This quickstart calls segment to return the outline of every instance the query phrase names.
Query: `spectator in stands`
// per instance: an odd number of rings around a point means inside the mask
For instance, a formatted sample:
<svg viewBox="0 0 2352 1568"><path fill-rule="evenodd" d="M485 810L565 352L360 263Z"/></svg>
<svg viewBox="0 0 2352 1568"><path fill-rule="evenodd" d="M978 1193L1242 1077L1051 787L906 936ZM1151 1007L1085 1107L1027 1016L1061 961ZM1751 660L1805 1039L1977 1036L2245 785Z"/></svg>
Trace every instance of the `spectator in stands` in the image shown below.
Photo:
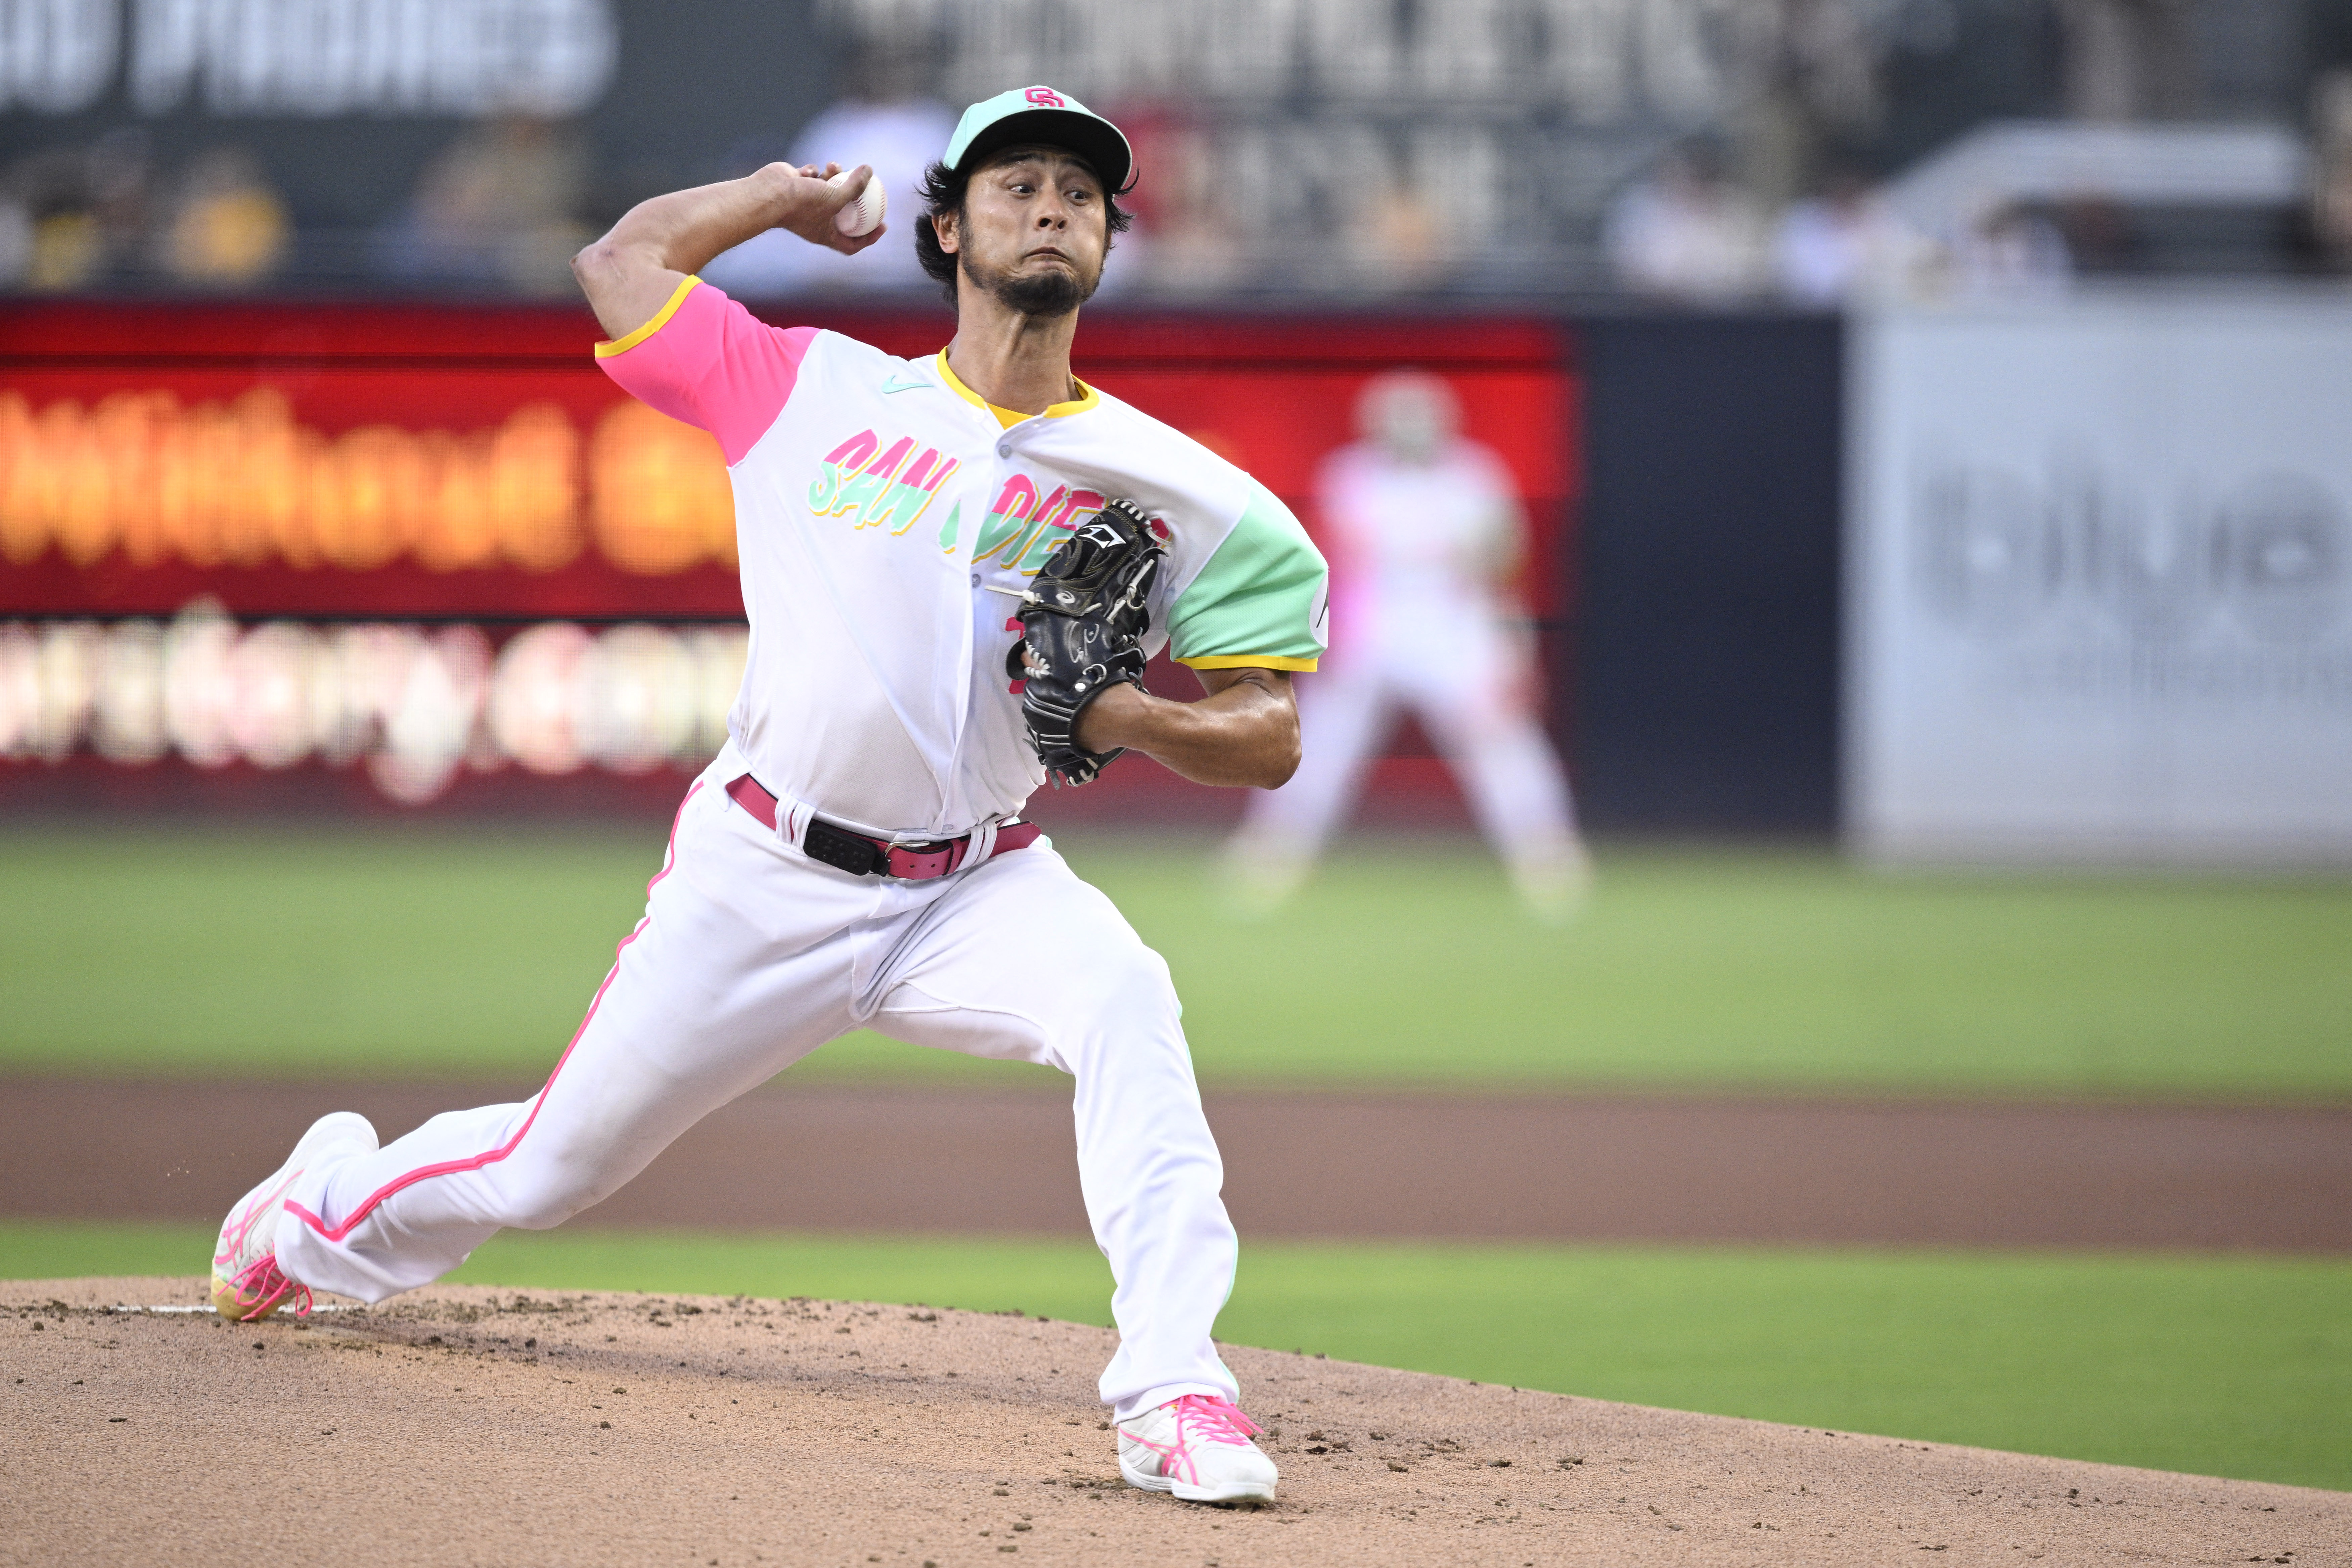
<svg viewBox="0 0 2352 1568"><path fill-rule="evenodd" d="M1923 259L1925 242L1888 209L1867 182L1851 170L1832 173L1819 194L1793 203L1781 216L1774 239L1773 262L1780 289L1790 301L1816 307L1835 307L1864 298L1891 297L1904 292Z"/></svg>
<svg viewBox="0 0 2352 1568"><path fill-rule="evenodd" d="M2062 65L2066 109L2073 118L2111 123L2190 117L2198 108L2201 91L2191 0L2058 0L2055 9L2063 43Z"/></svg>
<svg viewBox="0 0 2352 1568"><path fill-rule="evenodd" d="M1234 235L1232 190L1237 183L1271 180L1264 164L1266 141L1251 137L1223 147L1213 142L1198 105L1176 101L1150 100L1121 104L1108 112L1128 134L1137 166L1150 176L1121 201L1134 219L1106 271L1100 297L1114 298L1118 289L1144 285L1164 295L1218 296L1235 287L1247 263Z"/></svg>
<svg viewBox="0 0 2352 1568"><path fill-rule="evenodd" d="M30 269L35 244L35 226L32 215L26 204L12 193L0 188L0 289L13 289L22 286Z"/></svg>
<svg viewBox="0 0 2352 1568"><path fill-rule="evenodd" d="M0 187L0 267L11 262L0 279L39 291L69 291L99 284L114 269L137 256L147 222L151 173L150 138L136 128L112 131L86 145L54 147L19 160Z"/></svg>
<svg viewBox="0 0 2352 1568"><path fill-rule="evenodd" d="M221 147L201 155L183 176L174 211L157 238L162 270L177 281L199 287L233 288L250 286L274 274L283 262L291 235L287 211L253 157L241 148Z"/></svg>
<svg viewBox="0 0 2352 1568"><path fill-rule="evenodd" d="M2322 75L2313 93L2313 228L2327 258L2338 268L2352 268L2352 70L2336 70Z"/></svg>
<svg viewBox="0 0 2352 1568"><path fill-rule="evenodd" d="M916 192L926 169L954 134L957 113L923 91L924 60L919 50L875 44L864 49L851 70L852 91L814 116L796 136L784 161L801 166L870 164L889 200L886 223L893 232L880 245L851 257L778 232L761 235L714 259L703 273L712 285L738 296L776 296L805 289L929 289L934 287L921 271L908 226L921 207Z"/></svg>
<svg viewBox="0 0 2352 1568"><path fill-rule="evenodd" d="M2063 291L2072 277L2074 264L2067 241L2053 223L2017 203L2008 203L1990 210L1959 245L1956 255L1958 282L1962 292L2013 298L2051 297Z"/></svg>
<svg viewBox="0 0 2352 1568"><path fill-rule="evenodd" d="M1368 287L1377 289L1406 289L1429 287L1442 278L1450 258L1447 228L1433 203L1404 169L1396 169L1370 196L1351 230L1355 272Z"/></svg>
<svg viewBox="0 0 2352 1568"><path fill-rule="evenodd" d="M1765 225L1753 203L1729 182L1711 149L1693 146L1665 155L1649 176L1622 190L1604 215L1603 247L1618 282L1633 292L1688 303L1724 303L1752 296L1765 278Z"/></svg>
<svg viewBox="0 0 2352 1568"><path fill-rule="evenodd" d="M526 294L568 294L575 288L570 271L570 257L593 236L575 216L585 188L586 151L575 131L568 127L519 116L487 122L465 131L426 167L407 211L377 235L381 270L394 277L500 285Z"/></svg>

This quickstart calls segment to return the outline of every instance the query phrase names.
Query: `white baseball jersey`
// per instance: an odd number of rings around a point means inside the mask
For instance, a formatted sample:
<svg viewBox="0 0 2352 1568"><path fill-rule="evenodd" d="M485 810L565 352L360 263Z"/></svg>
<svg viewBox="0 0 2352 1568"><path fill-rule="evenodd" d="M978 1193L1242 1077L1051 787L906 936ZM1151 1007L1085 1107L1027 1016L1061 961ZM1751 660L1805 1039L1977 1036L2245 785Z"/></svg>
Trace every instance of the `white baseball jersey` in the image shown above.
<svg viewBox="0 0 2352 1568"><path fill-rule="evenodd" d="M1339 567L1342 619L1349 646L1398 650L1458 665L1465 655L1465 639L1483 640L1500 608L1493 583L1493 565L1502 529L1510 525L1515 487L1500 458L1476 443L1456 440L1423 464L1402 463L1374 443L1343 446L1326 459L1318 478L1318 506Z"/></svg>
<svg viewBox="0 0 2352 1568"><path fill-rule="evenodd" d="M1495 586L1495 562L1516 520L1515 488L1502 460L1483 445L1457 439L1421 464L1401 462L1376 443L1347 445L1327 458L1318 475L1318 507L1336 565L1337 619L1343 631L1326 674L1300 697L1303 761L1286 786L1254 796L1234 857L1245 867L1303 867L1339 824L1401 706L1412 712L1451 765L1484 831L1533 902L1549 908L1574 849L1575 831L1566 776L1528 701L1532 694L1525 640L1508 625L1509 608Z"/></svg>
<svg viewBox="0 0 2352 1568"><path fill-rule="evenodd" d="M750 646L747 672L729 727L753 776L772 794L879 837L944 839L1014 814L1044 779L1004 668L1015 597L1065 538L1111 497L1131 498L1150 517L1169 553L1151 596L1148 649L1193 666L1313 670L1323 647L1326 564L1291 512L1245 473L1181 434L1095 388L1035 417L996 409L961 384L940 354L906 361L828 330L768 328L718 290L689 277L647 325L596 350L613 380L656 410L713 434L731 473Z"/></svg>

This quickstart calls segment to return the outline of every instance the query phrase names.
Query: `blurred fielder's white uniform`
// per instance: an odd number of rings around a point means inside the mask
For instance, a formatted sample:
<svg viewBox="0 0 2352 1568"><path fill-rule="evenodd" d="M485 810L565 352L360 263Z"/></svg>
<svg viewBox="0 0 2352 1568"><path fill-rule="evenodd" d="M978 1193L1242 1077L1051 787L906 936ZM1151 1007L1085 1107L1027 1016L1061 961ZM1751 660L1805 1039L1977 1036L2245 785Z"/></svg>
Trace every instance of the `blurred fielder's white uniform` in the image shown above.
<svg viewBox="0 0 2352 1568"><path fill-rule="evenodd" d="M1454 434L1452 392L1434 378L1398 374L1372 382L1362 402L1366 439L1331 454L1317 478L1318 507L1333 565L1331 649L1316 677L1299 684L1304 759L1296 777L1279 790L1256 793L1230 859L1245 896L1269 903L1289 893L1338 826L1401 710L1411 710L1449 762L1482 829L1531 907L1542 915L1564 914L1581 891L1586 873L1563 770L1534 712L1538 684L1525 633L1500 586L1522 549L1520 510L1511 476L1492 450Z"/></svg>
<svg viewBox="0 0 2352 1568"><path fill-rule="evenodd" d="M751 649L726 747L687 795L646 909L546 1086L533 1101L443 1114L377 1152L338 1160L296 1179L277 1229L276 1259L293 1281L373 1301L439 1278L501 1227L551 1228L625 1184L697 1119L859 1026L919 1044L1049 1064L1073 1075L1080 1179L1095 1236L1111 1264L1121 1344L1100 1385L1121 1420L1188 1394L1238 1396L1209 1334L1232 1286L1237 1249L1166 966L1016 813L1044 779L1005 676L1010 596L1108 497L1129 497L1166 532L1147 646L1199 667L1314 668L1320 648L1325 567L1297 521L1246 473L1094 388L1037 417L995 409L958 382L944 356L903 361L834 333L765 327L719 291L688 278L652 322L598 353L625 390L716 437L732 478ZM852 874L823 850L860 837L891 843L891 876Z"/></svg>

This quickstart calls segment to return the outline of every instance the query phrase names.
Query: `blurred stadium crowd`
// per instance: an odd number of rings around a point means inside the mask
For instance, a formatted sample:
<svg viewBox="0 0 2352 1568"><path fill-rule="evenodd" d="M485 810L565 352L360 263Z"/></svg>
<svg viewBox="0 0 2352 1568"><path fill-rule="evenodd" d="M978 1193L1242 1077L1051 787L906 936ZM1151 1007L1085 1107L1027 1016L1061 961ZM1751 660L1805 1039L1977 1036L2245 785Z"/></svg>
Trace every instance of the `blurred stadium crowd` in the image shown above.
<svg viewBox="0 0 2352 1568"><path fill-rule="evenodd" d="M961 103L1017 81L1052 80L1129 127L1145 175L1109 287L1141 298L1636 295L1699 303L2029 288L2105 272L2327 273L2352 266L2352 6L2342 0L1230 0L1086 5L1077 0L721 0L682 27L642 0L0 0L0 287L26 291L440 292L568 297L570 253L642 195L772 161L874 162L903 215ZM926 287L904 245L851 260L757 241L711 269L739 295L918 291ZM2105 133L2058 144L1979 146L1957 183L1922 177L1984 128L2026 123Z"/></svg>

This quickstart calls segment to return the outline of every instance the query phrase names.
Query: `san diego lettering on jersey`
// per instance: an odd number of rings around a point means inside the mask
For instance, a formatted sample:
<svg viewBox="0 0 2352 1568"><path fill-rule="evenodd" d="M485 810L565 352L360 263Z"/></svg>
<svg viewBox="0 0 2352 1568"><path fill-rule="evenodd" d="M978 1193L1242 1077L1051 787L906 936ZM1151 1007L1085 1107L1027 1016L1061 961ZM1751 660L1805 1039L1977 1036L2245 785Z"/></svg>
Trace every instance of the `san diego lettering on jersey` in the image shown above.
<svg viewBox="0 0 2352 1568"><path fill-rule="evenodd" d="M1129 499L1156 522L1169 556L1152 592L1147 649L1196 666L1312 670L1321 652L1325 563L1286 506L1234 464L1101 390L1010 423L956 379L944 356L903 360L830 331L766 327L719 291L689 278L646 330L600 350L604 369L629 392L719 438L735 494L741 583L752 634L744 684L730 718L730 734L765 787L858 830L955 837L984 820L1012 816L1045 780L1003 674L1007 605L996 589L1019 585L1112 496Z"/></svg>

